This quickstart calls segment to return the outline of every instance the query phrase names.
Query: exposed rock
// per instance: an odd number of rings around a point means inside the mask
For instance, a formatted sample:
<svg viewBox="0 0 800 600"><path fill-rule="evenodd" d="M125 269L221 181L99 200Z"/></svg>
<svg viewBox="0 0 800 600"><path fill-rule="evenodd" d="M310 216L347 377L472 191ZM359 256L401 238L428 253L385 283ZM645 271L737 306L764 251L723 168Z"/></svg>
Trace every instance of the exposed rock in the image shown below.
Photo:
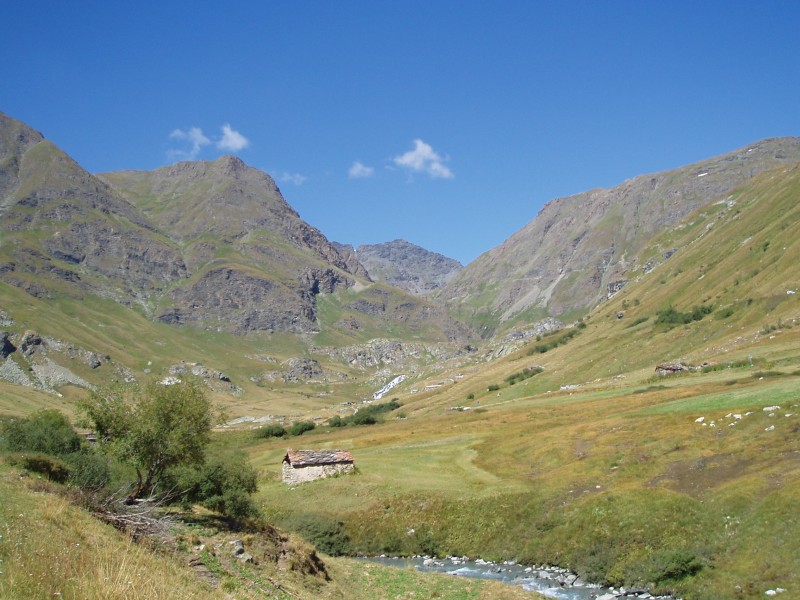
<svg viewBox="0 0 800 600"><path fill-rule="evenodd" d="M32 331L26 331L23 335L18 345L18 349L23 355L30 356L40 348L42 344L42 338L36 333Z"/></svg>
<svg viewBox="0 0 800 600"><path fill-rule="evenodd" d="M216 391L238 394L242 393L243 390L231 382L230 378L222 372L205 366L199 363L189 363L183 362L169 367L168 372L172 377L169 382L177 382L177 376L191 373L190 374L203 380L207 386Z"/></svg>
<svg viewBox="0 0 800 600"><path fill-rule="evenodd" d="M628 283L628 279L619 279L621 280L612 281L606 285L607 290L606 297L610 299L612 297L624 287Z"/></svg>
<svg viewBox="0 0 800 600"><path fill-rule="evenodd" d="M695 370L697 369L681 362L669 363L659 364L655 369L656 375L663 376L683 372L687 372Z"/></svg>
<svg viewBox="0 0 800 600"><path fill-rule="evenodd" d="M10 327L14 325L14 320L7 313L0 309L0 327Z"/></svg>
<svg viewBox="0 0 800 600"><path fill-rule="evenodd" d="M308 358L291 358L282 363L288 370L283 376L285 381L289 383L306 382L313 380L321 380L324 376L324 372L319 362L314 359Z"/></svg>
<svg viewBox="0 0 800 600"><path fill-rule="evenodd" d="M28 376L26 372L14 361L13 357L8 357L0 363L0 380L6 381L13 384L29 387L33 387L34 383Z"/></svg>
<svg viewBox="0 0 800 600"><path fill-rule="evenodd" d="M5 358L11 354L12 352L16 351L16 348L10 340L10 334L7 332L0 332L0 358Z"/></svg>
<svg viewBox="0 0 800 600"><path fill-rule="evenodd" d="M354 252L360 262L366 269L373 280L385 282L414 294L423 295L441 287L463 269L462 265L457 261L403 240L395 240L387 243L371 245L361 245Z"/></svg>
<svg viewBox="0 0 800 600"><path fill-rule="evenodd" d="M239 562L246 563L253 563L254 559L252 555L246 552L242 540L235 540L228 543L232 546L231 553Z"/></svg>
<svg viewBox="0 0 800 600"><path fill-rule="evenodd" d="M254 273L250 273L231 268L222 268L209 271L192 284L174 291L169 295L175 304L171 308L163 310L158 317L163 322L174 325L190 325L242 334L248 331L279 331L306 333L317 331L315 308L312 295L300 289L292 289L277 281Z"/></svg>

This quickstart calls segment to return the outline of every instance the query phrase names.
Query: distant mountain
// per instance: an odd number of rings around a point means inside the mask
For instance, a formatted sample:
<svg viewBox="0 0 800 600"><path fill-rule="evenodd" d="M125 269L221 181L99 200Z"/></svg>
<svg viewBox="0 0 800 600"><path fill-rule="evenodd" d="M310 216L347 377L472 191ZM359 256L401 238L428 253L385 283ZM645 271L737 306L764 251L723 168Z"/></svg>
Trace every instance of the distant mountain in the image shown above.
<svg viewBox="0 0 800 600"><path fill-rule="evenodd" d="M458 317L481 326L485 335L519 321L531 321L547 316L574 318L583 314L625 283L626 273L642 266L645 262L639 253L653 237L666 230L695 209L717 199L725 198L732 190L763 171L780 165L800 163L800 137L764 140L728 154L674 170L636 177L612 189L597 189L549 202L530 223L499 246L483 254L435 293L435 297L450 304ZM675 249L664 249L667 254Z"/></svg>
<svg viewBox="0 0 800 600"><path fill-rule="evenodd" d="M106 183L91 175L40 134L0 112L0 233L0 279L25 290L34 296L45 297L57 291L73 295L88 292L130 304L137 303L187 277L187 268L175 243L158 233L154 224L132 206Z"/></svg>
<svg viewBox="0 0 800 600"><path fill-rule="evenodd" d="M93 294L140 310L148 317L164 323L233 333L264 332L318 333L322 328L339 329L349 343L386 324L398 325L400 334L423 330L435 340L464 336L464 329L451 322L442 309L395 289L372 289L366 272L358 262L349 262L321 232L301 219L268 175L245 165L240 159L228 155L214 161L183 162L153 171L126 171L93 176L36 131L0 113L0 280L41 298ZM318 297L353 289L351 294L328 301L330 322L319 319ZM382 310L377 310L372 299L378 293Z"/></svg>
<svg viewBox="0 0 800 600"><path fill-rule="evenodd" d="M430 251L404 240L399 239L387 243L368 245L361 245L354 249L350 246L340 246L340 250L354 257L366 270L373 280L385 282L417 295L424 295L443 286L464 268L458 261Z"/></svg>

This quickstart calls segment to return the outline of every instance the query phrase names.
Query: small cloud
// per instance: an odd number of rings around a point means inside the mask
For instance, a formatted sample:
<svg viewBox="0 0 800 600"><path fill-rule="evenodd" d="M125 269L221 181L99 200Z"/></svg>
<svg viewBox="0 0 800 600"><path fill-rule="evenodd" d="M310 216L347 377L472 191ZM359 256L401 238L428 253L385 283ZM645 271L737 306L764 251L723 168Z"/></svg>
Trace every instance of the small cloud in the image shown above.
<svg viewBox="0 0 800 600"><path fill-rule="evenodd" d="M442 158L439 154L435 152L431 146L420 139L414 139L414 149L394 158L393 162L397 165L415 172L424 172L433 178L439 178L450 179L454 177L453 173L444 163L448 158Z"/></svg>
<svg viewBox="0 0 800 600"><path fill-rule="evenodd" d="M213 144L218 150L228 152L237 152L249 146L249 140L239 132L233 129L227 122L221 127L222 135L219 139L213 140L206 136L201 128L193 126L185 130L175 129L169 134L169 139L184 143L187 147L181 148L174 148L167 151L167 155L170 160L196 160L204 147Z"/></svg>
<svg viewBox="0 0 800 600"><path fill-rule="evenodd" d="M293 173L283 172L278 176L278 180L283 183L291 183L297 186L300 186L309 178L299 173Z"/></svg>
<svg viewBox="0 0 800 600"><path fill-rule="evenodd" d="M170 133L169 138L189 142L191 147L187 150L183 149L175 149L168 151L168 155L173 159L194 160L199 154L203 146L210 144L211 140L203 134L202 129L196 127L192 127L187 130L175 129Z"/></svg>
<svg viewBox="0 0 800 600"><path fill-rule="evenodd" d="M237 152L249 146L249 140L239 132L231 128L230 124L227 123L222 126L223 137L216 142L216 148L224 151Z"/></svg>
<svg viewBox="0 0 800 600"><path fill-rule="evenodd" d="M359 161L355 161L348 171L348 176L350 179L367 178L374 176L375 168L367 166L363 164Z"/></svg>

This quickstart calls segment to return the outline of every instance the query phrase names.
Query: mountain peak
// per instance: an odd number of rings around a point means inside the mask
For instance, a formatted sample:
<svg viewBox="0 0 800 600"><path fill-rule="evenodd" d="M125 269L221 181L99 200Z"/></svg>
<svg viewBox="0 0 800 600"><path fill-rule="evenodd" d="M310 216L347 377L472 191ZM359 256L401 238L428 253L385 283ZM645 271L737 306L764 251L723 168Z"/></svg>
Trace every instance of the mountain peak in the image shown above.
<svg viewBox="0 0 800 600"><path fill-rule="evenodd" d="M428 250L402 239L398 239L383 244L361 245L355 251L358 259L366 269L373 280L385 282L415 294L423 295L443 286L464 267L457 261Z"/></svg>

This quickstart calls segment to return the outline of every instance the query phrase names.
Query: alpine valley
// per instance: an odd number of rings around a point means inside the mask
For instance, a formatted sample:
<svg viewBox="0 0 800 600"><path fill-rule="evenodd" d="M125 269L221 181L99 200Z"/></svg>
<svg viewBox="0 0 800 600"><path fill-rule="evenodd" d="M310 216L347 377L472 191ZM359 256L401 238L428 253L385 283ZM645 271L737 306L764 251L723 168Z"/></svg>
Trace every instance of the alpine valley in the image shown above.
<svg viewBox="0 0 800 600"><path fill-rule="evenodd" d="M530 598L534 593L492 582L440 578L354 561L356 555L447 555L562 567L582 580L614 586L616 595L668 594L689 599L800 597L800 145L800 138L767 139L709 160L552 201L514 235L466 266L402 240L355 247L346 240L331 241L292 208L270 176L229 155L213 161L181 162L155 170L90 174L36 130L0 112L0 417L24 417L55 408L77 423L77 404L94 389L114 383L195 378L226 416L214 435L212 450L244 452L258 474L257 505L269 523L237 535L247 549L270 547L246 569L221 558L228 531L210 521L166 554L101 525L47 486L30 487L9 464L0 469L0 516L30 504L29 522L1 535L50 537L74 548L87 533L110 554L127 552L134 567L164 573L165 590L150 597L231 597L376 598L415 589L417 597ZM282 462L288 448L347 449L355 459L356 473L288 487L281 482ZM289 427L298 421L315 425L299 439L261 435L267 427ZM16 562L0 543L0 596ZM392 398L394 405L370 420L355 419ZM58 561L56 546L47 547L28 558ZM66 510L81 527L65 530L60 515ZM190 567L168 557L186 553ZM43 586L39 598L58 592Z"/></svg>

